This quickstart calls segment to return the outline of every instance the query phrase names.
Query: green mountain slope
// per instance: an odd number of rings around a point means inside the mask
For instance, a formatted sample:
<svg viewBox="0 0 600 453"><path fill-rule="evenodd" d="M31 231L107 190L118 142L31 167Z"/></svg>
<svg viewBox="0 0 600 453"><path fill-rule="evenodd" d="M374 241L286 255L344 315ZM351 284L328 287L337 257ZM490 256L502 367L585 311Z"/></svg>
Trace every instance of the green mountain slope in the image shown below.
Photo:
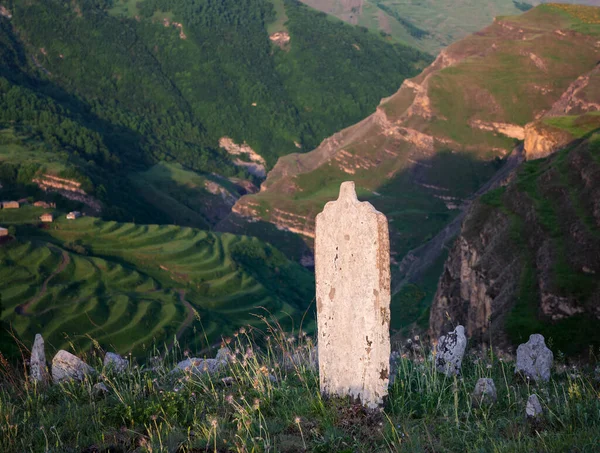
<svg viewBox="0 0 600 453"><path fill-rule="evenodd" d="M559 350L565 353L586 353L600 344L600 279L598 275L600 251L600 217L598 212L600 159L600 136L593 131L600 131L600 116L596 115L595 125L584 137L558 153L546 158L525 163L508 185L488 193L476 202L468 214L459 237L446 264L431 311L431 330L434 335L441 333L451 323L464 323L472 339L487 342L491 338L496 345L507 343L517 344L526 340L530 334L541 333Z"/></svg>
<svg viewBox="0 0 600 453"><path fill-rule="evenodd" d="M105 346L124 352L140 353L154 345L171 344L176 335L182 345L198 349L231 334L238 326L262 323L256 315L277 319L284 325L299 324L313 297L314 281L312 275L297 264L289 262L278 250L255 239L180 227L107 222L89 217L70 222L63 217L45 229L35 225L43 209L27 206L17 210L0 210L0 224L16 227L16 239L0 245L0 293L3 305L2 322L11 326L28 344L36 333L42 333L53 348L64 347L71 342L85 348L93 338ZM304 327L311 330L310 312Z"/></svg>
<svg viewBox="0 0 600 453"><path fill-rule="evenodd" d="M0 21L0 126L14 128L20 135L40 141L64 162L93 183L92 192L102 184L108 209L120 208L121 217L112 212L112 218L134 218L117 193L134 193L138 185L128 177L147 170L158 161L175 162L198 174L259 181L247 171L243 156L235 157L220 147L220 138L227 136L238 144L247 143L270 168L279 156L301 149L312 149L322 138L370 113L382 95L391 93L404 78L414 75L430 57L408 47L389 43L379 35L343 24L290 0L278 5L277 11L268 0L241 2L170 0L132 2L84 0L72 2L10 0ZM147 221L164 221L152 215L152 208L160 213L160 203L148 203L135 214ZM270 39L272 28L284 27L291 41L282 47ZM210 197L210 192L201 187L199 196ZM195 212L208 220L212 213ZM280 24L282 13L288 19Z"/></svg>
<svg viewBox="0 0 600 453"><path fill-rule="evenodd" d="M514 0L437 0L411 1L382 0L300 0L306 4L350 23L359 25L388 34L394 39L431 53L437 53L447 46L479 30L493 21L496 16L514 15L524 12L541 3L552 3L547 1L533 0L518 1ZM559 3L574 3L598 6L597 0L567 0Z"/></svg>
<svg viewBox="0 0 600 453"><path fill-rule="evenodd" d="M449 47L418 77L405 82L396 94L382 101L375 114L327 139L311 153L284 156L269 174L260 193L241 198L232 209L236 214L221 225L224 230L237 231L245 227L244 219L268 221L279 228L300 234L310 245L314 232L314 218L326 202L334 198L342 181L355 180L362 199L366 199L390 218L393 264L399 264L409 251L429 240L460 212L460 206L502 166L502 161L525 136L525 125L552 109L572 85L595 68L600 56L595 35L600 31L599 9L588 7L573 8L545 5L520 16L504 18L486 29Z"/></svg>

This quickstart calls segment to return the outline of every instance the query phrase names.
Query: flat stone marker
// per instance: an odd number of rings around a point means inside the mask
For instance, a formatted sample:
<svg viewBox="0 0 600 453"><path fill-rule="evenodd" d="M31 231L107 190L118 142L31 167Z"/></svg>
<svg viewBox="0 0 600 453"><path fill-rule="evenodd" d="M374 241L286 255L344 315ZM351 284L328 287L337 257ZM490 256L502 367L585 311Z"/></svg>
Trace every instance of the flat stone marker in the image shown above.
<svg viewBox="0 0 600 453"><path fill-rule="evenodd" d="M379 406L388 392L390 355L389 325L390 321L390 254L388 225L387 218L367 202L361 202L357 199L354 182L344 182L341 186L338 201L329 202L316 219L315 259L320 389L325 395L350 396L371 409Z"/></svg>

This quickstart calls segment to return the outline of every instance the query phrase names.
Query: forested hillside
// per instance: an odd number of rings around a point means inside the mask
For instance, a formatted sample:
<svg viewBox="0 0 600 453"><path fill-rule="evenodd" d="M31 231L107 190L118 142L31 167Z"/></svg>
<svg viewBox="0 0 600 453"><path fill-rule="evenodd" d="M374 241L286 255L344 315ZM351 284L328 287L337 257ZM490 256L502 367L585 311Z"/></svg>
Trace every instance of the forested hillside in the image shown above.
<svg viewBox="0 0 600 453"><path fill-rule="evenodd" d="M117 0L42 1L6 0L0 22L0 126L19 135L23 147L36 142L62 162L73 178L89 181L89 191L105 201L105 216L130 219L135 213L146 220L162 221L161 215L135 199L128 175L144 171L159 161L177 162L190 171L260 182L218 145L224 135L241 144L245 142L265 160L267 168L275 163L276 158L289 152L314 148L324 137L372 112L381 97L394 91L406 77L414 75L430 58L413 49L387 42L382 36L333 20L294 1L277 2L277 10L269 0L220 1L148 0L138 2ZM277 30L290 38L284 46L270 38ZM7 161L1 151L0 162Z"/></svg>

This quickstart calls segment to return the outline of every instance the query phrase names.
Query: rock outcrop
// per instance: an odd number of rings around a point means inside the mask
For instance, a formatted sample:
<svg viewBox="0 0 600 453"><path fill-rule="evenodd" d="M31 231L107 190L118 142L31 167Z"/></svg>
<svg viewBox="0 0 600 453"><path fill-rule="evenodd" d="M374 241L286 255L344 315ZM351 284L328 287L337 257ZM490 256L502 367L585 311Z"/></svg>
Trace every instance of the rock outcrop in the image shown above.
<svg viewBox="0 0 600 453"><path fill-rule="evenodd" d="M49 382L49 375L46 362L44 342L43 338L40 334L36 334L31 353L30 364L30 379L36 383L44 385Z"/></svg>
<svg viewBox="0 0 600 453"><path fill-rule="evenodd" d="M70 200L80 202L86 205L92 214L99 214L102 210L102 205L100 201L86 193L81 187L81 183L76 181L47 174L45 174L33 179L32 182L36 183L40 189L46 192L55 192Z"/></svg>
<svg viewBox="0 0 600 453"><path fill-rule="evenodd" d="M537 395L534 394L529 396L526 405L526 414L528 418L535 419L543 414L543 409L541 405L540 401Z"/></svg>
<svg viewBox="0 0 600 453"><path fill-rule="evenodd" d="M96 371L80 359L67 351L61 350L54 356L52 363L52 376L54 384L72 380L83 381L86 376Z"/></svg>
<svg viewBox="0 0 600 453"><path fill-rule="evenodd" d="M230 351L226 348L221 348L218 352L215 358L189 358L178 363L171 373L183 373L200 375L207 374L211 375L220 372L226 367L230 360Z"/></svg>
<svg viewBox="0 0 600 453"><path fill-rule="evenodd" d="M534 334L530 336L528 343L520 344L517 350L517 359L515 367L515 373L520 373L526 377L535 381L548 381L551 376L551 371L553 364L553 352L547 347L543 336L539 334Z"/></svg>
<svg viewBox="0 0 600 453"><path fill-rule="evenodd" d="M573 136L567 132L559 129L550 127L540 121L528 124L525 128L524 137L525 135L525 154L527 160L533 160L543 158L553 154L564 147L573 140Z"/></svg>
<svg viewBox="0 0 600 453"><path fill-rule="evenodd" d="M559 329L558 323L579 315L588 327L600 319L600 241L596 232L600 226L600 166L596 158L598 145L586 140L571 150L558 153L544 160L523 164L517 174L506 186L485 195L471 206L463 223L461 232L447 259L431 309L430 320L431 335L434 339L457 323L465 325L468 337L478 342L493 341L496 346L506 346L522 340L536 331L526 330L529 325ZM580 335L579 343L565 340L559 347L573 352L589 340ZM514 312L515 304L521 308Z"/></svg>
<svg viewBox="0 0 600 453"><path fill-rule="evenodd" d="M459 375L461 370L462 362L466 348L467 340L465 335L463 326L459 325L454 330L439 338L436 348L435 361L437 370L449 376L455 375Z"/></svg>
<svg viewBox="0 0 600 453"><path fill-rule="evenodd" d="M117 373L122 373L127 369L129 365L129 361L118 354L110 352L107 352L104 359L103 363L104 367Z"/></svg>
<svg viewBox="0 0 600 453"><path fill-rule="evenodd" d="M477 382L474 390L471 396L472 398L472 406L477 408L493 404L497 401L497 392L495 384L493 379L487 378L480 378Z"/></svg>

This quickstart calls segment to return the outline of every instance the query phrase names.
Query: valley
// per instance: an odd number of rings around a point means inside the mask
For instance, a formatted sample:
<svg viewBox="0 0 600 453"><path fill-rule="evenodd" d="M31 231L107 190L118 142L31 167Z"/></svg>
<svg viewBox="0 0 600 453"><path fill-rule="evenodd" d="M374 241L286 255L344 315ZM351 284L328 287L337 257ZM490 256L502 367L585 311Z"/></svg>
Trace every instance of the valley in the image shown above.
<svg viewBox="0 0 600 453"><path fill-rule="evenodd" d="M139 353L153 343L171 344L174 337L197 349L256 319L248 314L263 306L277 319L298 323L312 302L314 217L337 194L342 181L355 180L359 199L369 201L389 219L394 296L392 330L400 339L414 330L425 332L436 315L432 307L440 275L452 260L452 242L478 200L490 187L509 183L521 161L544 158L589 137L599 128L600 16L596 7L544 4L517 15L496 17L501 2L486 3L486 28L447 32L448 48L441 40L426 49L437 57L397 42L396 38L350 25L291 0L234 2L173 0L50 2L12 0L0 22L0 199L23 201L23 209L0 213L0 226L16 228L16 240L0 248L3 255L2 320L25 339L40 330L54 347L73 341L80 347L90 346L89 334L121 351ZM74 223L61 219L40 229L38 217L49 209L28 206L40 199L61 215L78 210L86 215ZM343 6L367 12L368 2L349 2ZM306 330L312 330L312 312L306 312ZM508 15L525 8L512 2ZM124 327L115 321L123 316L132 321ZM424 28L419 40L432 37Z"/></svg>

